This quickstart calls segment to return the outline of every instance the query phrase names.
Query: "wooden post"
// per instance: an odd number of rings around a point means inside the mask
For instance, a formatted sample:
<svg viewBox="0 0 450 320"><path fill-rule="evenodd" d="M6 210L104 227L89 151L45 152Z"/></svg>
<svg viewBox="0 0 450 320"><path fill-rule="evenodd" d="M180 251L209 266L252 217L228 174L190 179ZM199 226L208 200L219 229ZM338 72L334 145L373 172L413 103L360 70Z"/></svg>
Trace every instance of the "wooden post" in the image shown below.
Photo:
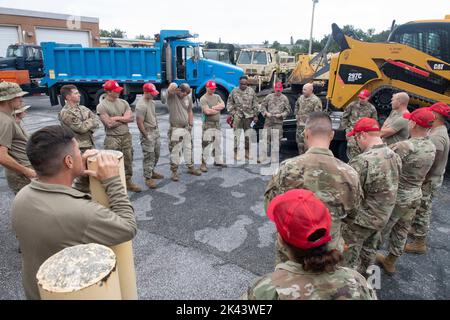
<svg viewBox="0 0 450 320"><path fill-rule="evenodd" d="M97 244L86 244L66 248L47 259L40 267L36 276L37 278L40 295L42 300L121 300L121 293L118 272L116 266L116 257L113 251L109 248L105 246Z"/></svg>
<svg viewBox="0 0 450 320"><path fill-rule="evenodd" d="M121 291L123 300L137 300L138 298L136 280L133 251L132 245L132 241L127 242L110 248L116 253ZM110 206L106 193L100 181L90 176L90 188L93 200L107 207ZM105 152L117 155L120 161L119 165L120 177L126 191L126 179L125 175L123 154L121 152L112 150L104 150L100 152ZM88 158L88 169L95 171L97 170L96 156Z"/></svg>

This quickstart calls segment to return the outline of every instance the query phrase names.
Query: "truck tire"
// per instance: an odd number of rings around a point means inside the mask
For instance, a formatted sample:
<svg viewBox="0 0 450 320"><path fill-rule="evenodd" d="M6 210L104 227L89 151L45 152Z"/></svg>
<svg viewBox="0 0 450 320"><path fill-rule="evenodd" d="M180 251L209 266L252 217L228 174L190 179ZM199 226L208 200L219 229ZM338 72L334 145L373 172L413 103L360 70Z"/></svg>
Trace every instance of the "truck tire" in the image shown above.
<svg viewBox="0 0 450 320"><path fill-rule="evenodd" d="M130 105L133 104L136 99L136 95L137 96L135 93L131 93L127 95L124 95L124 98Z"/></svg>
<svg viewBox="0 0 450 320"><path fill-rule="evenodd" d="M106 98L106 91L105 93L104 89L100 89L96 92L95 96L95 100L94 101L95 105L97 105Z"/></svg>
<svg viewBox="0 0 450 320"><path fill-rule="evenodd" d="M220 96L220 97L223 101L225 104L225 106L227 105L228 95L225 90L218 88L215 93ZM226 107L221 112L222 114L227 113L227 111Z"/></svg>

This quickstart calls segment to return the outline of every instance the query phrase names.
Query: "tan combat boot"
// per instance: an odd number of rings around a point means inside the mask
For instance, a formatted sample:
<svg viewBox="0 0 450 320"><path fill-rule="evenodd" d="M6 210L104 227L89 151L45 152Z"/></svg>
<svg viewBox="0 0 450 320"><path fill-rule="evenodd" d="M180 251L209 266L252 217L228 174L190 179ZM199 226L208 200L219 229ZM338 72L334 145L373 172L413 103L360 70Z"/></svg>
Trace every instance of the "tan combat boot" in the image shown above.
<svg viewBox="0 0 450 320"><path fill-rule="evenodd" d="M150 189L155 189L157 188L156 181L153 179L147 179L146 178L145 183L148 187Z"/></svg>
<svg viewBox="0 0 450 320"><path fill-rule="evenodd" d="M214 162L214 166L223 168L227 168L228 166L224 163L222 163Z"/></svg>
<svg viewBox="0 0 450 320"><path fill-rule="evenodd" d="M377 253L376 257L376 261L385 271L388 275L393 275L396 271L396 266L395 268L396 260L399 258L395 256L391 254L390 254L386 257L381 254Z"/></svg>
<svg viewBox="0 0 450 320"><path fill-rule="evenodd" d="M178 182L179 181L179 177L178 172L174 171L172 173L171 180L175 182Z"/></svg>
<svg viewBox="0 0 450 320"><path fill-rule="evenodd" d="M424 254L427 252L426 239L425 237L416 237L412 242L405 245L405 252L409 253L420 254Z"/></svg>
<svg viewBox="0 0 450 320"><path fill-rule="evenodd" d="M208 169L205 163L203 161L200 167L200 171L205 173L208 172Z"/></svg>
<svg viewBox="0 0 450 320"><path fill-rule="evenodd" d="M192 166L193 167L189 167L188 170L188 174L196 176L200 176L201 174L202 173L198 170L197 170Z"/></svg>
<svg viewBox="0 0 450 320"><path fill-rule="evenodd" d="M152 177L152 179L156 179L159 180L164 179L164 176L163 175L156 172L153 172Z"/></svg>
<svg viewBox="0 0 450 320"><path fill-rule="evenodd" d="M138 185L134 184L131 180L131 177L129 180L128 178L126 182L127 190L130 191L138 193L142 191L142 190Z"/></svg>

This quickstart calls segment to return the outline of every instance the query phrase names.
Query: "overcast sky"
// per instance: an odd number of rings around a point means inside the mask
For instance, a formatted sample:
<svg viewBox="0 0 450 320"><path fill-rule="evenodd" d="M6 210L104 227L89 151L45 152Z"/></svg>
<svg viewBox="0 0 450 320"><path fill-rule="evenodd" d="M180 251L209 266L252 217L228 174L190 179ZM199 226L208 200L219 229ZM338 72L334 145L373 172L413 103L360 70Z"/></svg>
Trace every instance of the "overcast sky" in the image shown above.
<svg viewBox="0 0 450 320"><path fill-rule="evenodd" d="M100 28L110 30L116 28L126 31L129 39L141 34L154 36L161 29L186 29L199 34L201 41L217 41L246 44L250 43L257 44L267 40L271 43L276 40L282 43L289 43L291 35L295 39L309 39L312 10L312 0L274 0L270 1L222 0L163 0L159 1L149 0L102 0L98 1L90 0L61 1L43 0L30 1L18 0L0 0L0 6L5 7L96 17L100 19ZM314 38L320 40L325 35L331 33L331 24L334 22L342 26L348 23L364 30L374 27L377 32L388 29L394 19L401 24L412 20L443 19L446 14L450 14L450 0L409 1L403 0L377 0L373 1L361 0L319 0L316 6L314 29Z"/></svg>

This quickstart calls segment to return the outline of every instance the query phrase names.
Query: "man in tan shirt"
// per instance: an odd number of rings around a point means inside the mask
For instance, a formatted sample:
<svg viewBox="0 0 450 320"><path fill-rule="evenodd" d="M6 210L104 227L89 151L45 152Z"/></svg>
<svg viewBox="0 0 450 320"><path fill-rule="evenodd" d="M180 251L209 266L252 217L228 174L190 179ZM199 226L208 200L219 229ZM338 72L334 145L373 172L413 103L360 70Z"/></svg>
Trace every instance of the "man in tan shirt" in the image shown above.
<svg viewBox="0 0 450 320"><path fill-rule="evenodd" d="M112 155L100 154L97 158L98 170L94 172L86 170L86 160L88 156L92 156L97 151L89 150L82 157L76 140L72 131L66 127L52 126L41 129L33 134L27 147L27 153L31 163L35 169L38 177L18 193L12 204L12 227L18 239L22 253L22 273L24 290L28 299L40 299L35 273L46 259L65 248L80 244L96 243L108 246L114 246L133 239L137 230L133 209L119 175L118 159ZM84 193L72 188L73 179L83 174L87 174L100 180L106 191L110 204L110 208L105 207L92 200L89 194Z"/></svg>
<svg viewBox="0 0 450 320"><path fill-rule="evenodd" d="M176 182L179 181L178 171L178 167L180 163L180 152L184 152L184 158L188 168L188 173L195 176L201 176L201 171L194 169L192 149L192 135L191 135L193 124L193 105L191 95L191 89L187 83L181 84L179 88L176 83L170 83L168 90L168 94L167 103L169 111L169 119L170 125L168 133L170 158L170 165L172 173L171 179Z"/></svg>
<svg viewBox="0 0 450 320"><path fill-rule="evenodd" d="M392 110L389 116L385 121L381 130L381 136L383 140L388 146L401 141L407 140L409 137L409 129L408 127L409 121L403 117L404 114L409 112L407 108L410 99L407 93L401 92L393 95L391 103L392 107Z"/></svg>
<svg viewBox="0 0 450 320"><path fill-rule="evenodd" d="M100 116L100 118L104 125L106 134L104 145L105 149L116 150L123 153L124 159L127 189L133 192L140 192L142 191L140 187L132 182L133 168L133 154L132 137L127 124L135 121L129 104L124 100L119 98L123 88L119 86L117 82L110 80L105 83L103 87L106 92L107 96L97 107L97 112Z"/></svg>
<svg viewBox="0 0 450 320"><path fill-rule="evenodd" d="M27 93L22 91L19 85L9 82L0 82L0 163L5 169L5 173L9 188L16 193L26 185L36 176L36 172L32 169L25 150L28 139L26 134L16 122L13 116L13 112L22 106L22 97Z"/></svg>

